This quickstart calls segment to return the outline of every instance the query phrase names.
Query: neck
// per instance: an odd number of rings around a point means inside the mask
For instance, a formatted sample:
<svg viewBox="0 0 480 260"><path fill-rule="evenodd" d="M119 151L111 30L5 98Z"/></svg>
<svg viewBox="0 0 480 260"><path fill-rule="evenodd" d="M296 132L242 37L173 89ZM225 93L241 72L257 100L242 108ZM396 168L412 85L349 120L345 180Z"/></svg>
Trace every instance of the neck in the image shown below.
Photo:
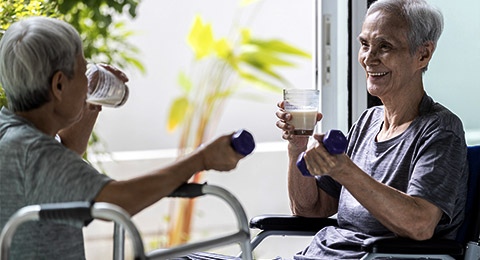
<svg viewBox="0 0 480 260"><path fill-rule="evenodd" d="M381 130L377 136L377 140L388 140L404 132L413 120L418 116L420 103L424 94L423 86L419 87L407 89L407 93L397 94L396 97L388 100L382 100L384 107L384 123Z"/></svg>
<svg viewBox="0 0 480 260"><path fill-rule="evenodd" d="M53 110L49 104L45 104L38 108L27 111L17 112L14 113L32 122L35 127L42 132L50 136L54 137L63 126L59 122L54 115Z"/></svg>

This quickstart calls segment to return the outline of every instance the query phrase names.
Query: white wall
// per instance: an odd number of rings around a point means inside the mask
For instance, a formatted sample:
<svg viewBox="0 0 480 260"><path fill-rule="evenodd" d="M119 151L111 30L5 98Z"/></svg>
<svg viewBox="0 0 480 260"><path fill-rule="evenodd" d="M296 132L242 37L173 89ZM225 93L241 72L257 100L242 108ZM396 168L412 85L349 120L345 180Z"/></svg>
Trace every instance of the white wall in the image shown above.
<svg viewBox="0 0 480 260"><path fill-rule="evenodd" d="M183 69L187 69L191 64L193 56L186 42L186 37L196 14L201 14L206 21L212 22L215 37L226 36L232 25L232 21L239 9L251 14L253 5L243 9L239 7L240 1L212 0L177 0L173 1L143 0L139 6L137 18L129 23L128 27L139 32L132 38L132 42L139 47L142 53L140 57L147 69L146 76L134 71L126 71L130 79L131 96L126 105L118 109L104 108L97 124L97 132L111 151L122 151L176 148L179 137L177 133L169 134L166 130L167 113L172 100L180 93L177 83L177 75ZM313 48L313 0L292 1L288 0L264 0L260 5L250 26L255 37L281 39L311 53ZM228 101L218 127L217 134L230 132L239 128L248 128L259 142L280 141L280 132L275 126L276 103L282 98L281 93L259 92L264 94L265 101L261 103L233 98ZM312 61L308 59L295 59L298 68L283 69L281 74L297 87L304 88L313 88Z"/></svg>

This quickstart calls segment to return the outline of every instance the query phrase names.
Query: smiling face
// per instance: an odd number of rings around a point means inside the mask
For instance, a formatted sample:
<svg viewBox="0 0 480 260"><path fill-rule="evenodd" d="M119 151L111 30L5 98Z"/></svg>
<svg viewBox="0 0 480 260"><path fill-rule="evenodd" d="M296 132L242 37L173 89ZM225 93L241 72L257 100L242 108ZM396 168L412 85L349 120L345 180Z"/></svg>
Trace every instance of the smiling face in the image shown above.
<svg viewBox="0 0 480 260"><path fill-rule="evenodd" d="M367 16L364 22L361 32L358 38L361 44L359 52L359 61L366 71L367 77L367 87L368 91L371 95L376 96L383 100L396 97L397 95L421 82L422 72L417 55L411 56L407 39L408 26L402 18L382 11L378 11Z"/></svg>

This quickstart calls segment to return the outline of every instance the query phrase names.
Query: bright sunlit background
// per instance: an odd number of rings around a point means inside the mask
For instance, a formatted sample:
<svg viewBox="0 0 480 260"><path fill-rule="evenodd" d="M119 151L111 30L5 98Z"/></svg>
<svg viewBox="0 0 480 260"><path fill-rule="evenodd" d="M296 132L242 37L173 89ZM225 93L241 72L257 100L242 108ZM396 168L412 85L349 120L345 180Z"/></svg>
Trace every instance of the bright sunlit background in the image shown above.
<svg viewBox="0 0 480 260"><path fill-rule="evenodd" d="M177 81L179 72L191 68L194 55L186 40L196 15L201 15L205 22L211 22L215 38L225 36L236 26L249 27L254 38L279 39L312 54L314 45L314 10L312 1L267 0L244 7L238 6L241 1L209 0L196 1L188 0L162 1L143 0L138 7L137 16L128 26L138 33L130 39L141 51L140 60L144 63L147 73L143 75L137 71L126 71L129 77L130 98L124 106L119 108L103 108L95 130L115 161L104 160L102 166L107 174L117 179L131 178L166 165L174 160L180 136L178 132L172 133L167 132L167 115L172 101L181 93ZM258 144L254 154L243 160L234 171L227 173L207 172L203 179L211 184L216 184L232 192L242 203L249 218L264 213L279 213L290 214L286 183L286 171L287 167L286 144L281 138L281 132L275 127L277 104L283 94L261 90L247 85L241 93L260 95L261 100L250 100L234 96L228 100L215 132L214 136L245 128L253 134ZM223 201L213 198L203 198L197 200L193 223L192 240L199 240L236 230L235 216ZM165 243L167 232L167 220L172 201L165 199L137 215L133 219L142 233L147 250ZM87 259L108 259L112 250L111 237L112 225L96 221L85 230ZM311 59L294 58L289 60L298 65L293 68L285 68L278 72L293 85L299 88L313 88L313 64ZM306 246L311 238L289 241L287 248L274 238L265 242L265 247L256 251L256 256L262 258L272 258L279 255L289 257ZM240 250L237 245L215 250L220 253L235 254Z"/></svg>
<svg viewBox="0 0 480 260"><path fill-rule="evenodd" d="M277 38L314 55L314 1L266 0L257 5L250 5L245 8L239 7L240 1L210 0L195 1L191 0L143 0L139 5L137 17L128 26L138 33L130 39L141 51L140 59L146 67L146 75L135 71L126 71L130 79L129 85L131 92L128 102L121 109L104 108L95 130L112 156L102 159L102 166L106 173L117 179L131 178L166 165L175 160L180 134L166 131L168 110L173 100L181 93L177 81L179 72L191 68L194 56L186 41L195 16L200 14L206 22L211 22L215 37L227 36L234 26L244 26L250 28L254 37L268 39ZM205 181L225 188L233 193L243 205L249 218L259 214L272 213L290 214L286 183L287 159L286 144L280 137L281 133L275 126L276 103L283 98L281 93L268 92L247 86L241 93L260 95L261 101L235 97L228 99L214 132L213 137L245 127L252 133L258 143L254 154L241 161L237 168L229 173L208 172L204 177ZM448 107L463 120L469 145L480 144L480 126L477 115L480 110L478 99L478 62L480 58L480 36L479 1L473 0L458 2L443 0L429 1L441 9L445 18L445 30L425 77L426 91L437 101ZM337 127L346 131L346 113L347 47L347 0L323 0L322 3L335 5L332 21L334 21L332 31L339 39L333 39L332 55L338 57L338 61L334 61L334 86L321 86L323 93L342 93L334 97L323 97L325 117L337 116L335 120L325 119L329 127ZM235 230L236 225L232 212L219 199L203 198L197 201L193 222L192 240L196 241ZM137 215L133 218L142 233L145 245L149 250L165 244L171 200L165 199ZM108 259L111 254L111 225L95 221L85 232L88 259ZM272 238L266 240L255 252L257 258L266 259L278 256L289 258L308 244L311 238ZM314 88L313 59L292 59L297 67L284 69L279 72L294 86L300 88ZM221 253L233 254L239 251L239 247L231 246L214 250ZM365 91L361 83L354 83L354 91ZM364 77L363 69L354 67L360 73ZM331 91L335 86L343 90ZM363 18L363 13L357 13L357 17Z"/></svg>

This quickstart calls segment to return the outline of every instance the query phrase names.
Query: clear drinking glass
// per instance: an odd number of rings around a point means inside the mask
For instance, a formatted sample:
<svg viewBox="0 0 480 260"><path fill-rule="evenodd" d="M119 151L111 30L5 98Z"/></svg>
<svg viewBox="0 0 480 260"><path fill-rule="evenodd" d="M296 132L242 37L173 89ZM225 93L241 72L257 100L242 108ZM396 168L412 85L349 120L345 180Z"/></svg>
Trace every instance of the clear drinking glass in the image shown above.
<svg viewBox="0 0 480 260"><path fill-rule="evenodd" d="M289 122L287 122L295 127L293 134L296 135L312 135L317 121L316 119L317 117L319 101L319 90L311 89L283 89L284 105L284 109L293 116Z"/></svg>
<svg viewBox="0 0 480 260"><path fill-rule="evenodd" d="M87 102L93 104L111 107L118 107L123 105L127 101L129 94L129 90L125 83L115 75L111 72L105 68L99 65L95 64L88 64L86 73L89 87L87 95Z"/></svg>

